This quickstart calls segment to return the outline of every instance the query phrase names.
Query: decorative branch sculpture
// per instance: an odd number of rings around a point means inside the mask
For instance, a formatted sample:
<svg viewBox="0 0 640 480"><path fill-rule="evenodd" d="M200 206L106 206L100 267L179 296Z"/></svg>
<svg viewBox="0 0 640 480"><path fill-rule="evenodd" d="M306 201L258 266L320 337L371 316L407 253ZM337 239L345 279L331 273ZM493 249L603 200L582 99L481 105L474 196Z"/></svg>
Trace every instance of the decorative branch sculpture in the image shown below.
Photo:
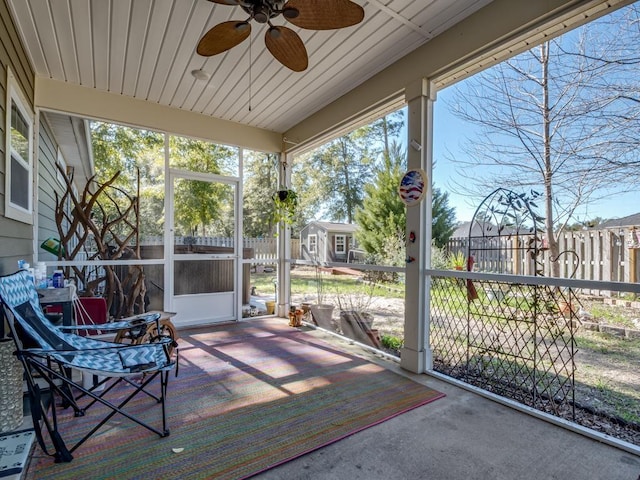
<svg viewBox="0 0 640 480"><path fill-rule="evenodd" d="M139 195L133 196L113 185L120 174L119 171L104 183L99 183L94 176L88 180L80 196L76 194L73 185L73 172L68 175L58 166L66 185L66 190L60 197L56 194L55 219L60 237L59 259L70 260L100 260L139 259ZM139 265L119 266L106 264L98 266L66 267L65 277L75 276L79 287L89 296L97 295L99 289L103 288L102 296L106 299L108 310L115 319L144 312L146 291L143 267ZM133 241L135 250L131 246Z"/></svg>

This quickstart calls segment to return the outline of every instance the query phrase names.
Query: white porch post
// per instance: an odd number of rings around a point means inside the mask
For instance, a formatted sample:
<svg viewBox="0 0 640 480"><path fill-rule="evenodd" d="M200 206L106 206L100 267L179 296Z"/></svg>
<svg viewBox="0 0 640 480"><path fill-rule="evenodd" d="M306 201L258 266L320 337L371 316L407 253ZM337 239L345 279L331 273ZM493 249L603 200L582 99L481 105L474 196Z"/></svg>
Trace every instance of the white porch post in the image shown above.
<svg viewBox="0 0 640 480"><path fill-rule="evenodd" d="M408 169L422 168L427 175L426 192L423 201L418 205L407 208L407 223L406 227L407 249L407 258L405 288L405 309L404 346L401 353L401 367L418 374L432 369L432 355L429 339L430 311L429 304L430 293L429 284L424 271L431 266L432 208L432 154L433 104L435 100L435 88L431 82L424 79L408 86L405 91L408 108L407 120L408 124L407 155ZM414 242L409 241L412 231L416 237Z"/></svg>
<svg viewBox="0 0 640 480"><path fill-rule="evenodd" d="M278 228L277 246L278 245L277 294L276 315L280 317L287 317L289 308L290 278L290 264L285 260L291 258L291 227L282 221ZM288 162L291 158L284 153L281 153L279 163L279 185L288 188L291 186L291 170Z"/></svg>

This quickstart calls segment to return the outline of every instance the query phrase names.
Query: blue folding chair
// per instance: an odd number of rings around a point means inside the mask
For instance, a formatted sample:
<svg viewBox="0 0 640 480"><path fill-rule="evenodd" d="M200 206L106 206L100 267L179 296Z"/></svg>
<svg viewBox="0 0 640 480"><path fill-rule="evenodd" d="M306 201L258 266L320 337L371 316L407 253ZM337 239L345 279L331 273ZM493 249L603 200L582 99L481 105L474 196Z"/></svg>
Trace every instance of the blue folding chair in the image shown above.
<svg viewBox="0 0 640 480"><path fill-rule="evenodd" d="M54 457L56 462L70 462L73 458L72 453L115 415L120 414L164 438L168 435L165 402L169 372L176 367L177 362L172 356L173 347L171 338L161 337L156 342L137 345L122 344L84 337L71 332L82 328L96 328L92 325L84 326L56 327L46 317L39 303L38 294L27 271L20 271L0 278L0 298L16 347L16 354L24 367L34 425L39 444L45 453ZM76 416L82 416L86 410L96 403L104 405L111 410L90 431L70 448L67 447L58 429L58 420L56 412L57 395L61 400L62 407L72 407ZM153 399L153 405L161 405L162 427L157 428L143 421L123 409L138 393L144 393ZM117 331L123 329L139 329L143 326L153 324L160 331L159 314L146 314L99 326L102 331ZM72 369L104 379L89 389L73 379ZM132 387L122 399L121 392L117 404L109 400L115 386L123 382ZM40 376L47 383L50 396L45 395L36 381L36 376ZM41 423L46 427L54 451L50 453L47 448ZM153 393L148 389L156 378L160 382L159 393Z"/></svg>

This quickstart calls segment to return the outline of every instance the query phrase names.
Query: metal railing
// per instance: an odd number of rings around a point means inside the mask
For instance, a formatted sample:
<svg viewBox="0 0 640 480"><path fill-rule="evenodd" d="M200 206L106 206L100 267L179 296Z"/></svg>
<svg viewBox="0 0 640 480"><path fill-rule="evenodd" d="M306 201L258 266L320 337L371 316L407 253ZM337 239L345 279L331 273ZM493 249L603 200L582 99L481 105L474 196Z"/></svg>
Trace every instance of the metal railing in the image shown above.
<svg viewBox="0 0 640 480"><path fill-rule="evenodd" d="M640 375L632 365L625 365L625 361L637 363L640 333L632 328L620 328L594 338L592 331L601 331L601 323L607 323L606 318L595 318L602 314L604 299L583 295L595 291L640 294L640 285L635 284L479 273L473 272L430 270L430 341L435 371L527 406L579 424L594 428L593 416L597 415L609 423L625 424L640 431L640 409L639 405Z"/></svg>

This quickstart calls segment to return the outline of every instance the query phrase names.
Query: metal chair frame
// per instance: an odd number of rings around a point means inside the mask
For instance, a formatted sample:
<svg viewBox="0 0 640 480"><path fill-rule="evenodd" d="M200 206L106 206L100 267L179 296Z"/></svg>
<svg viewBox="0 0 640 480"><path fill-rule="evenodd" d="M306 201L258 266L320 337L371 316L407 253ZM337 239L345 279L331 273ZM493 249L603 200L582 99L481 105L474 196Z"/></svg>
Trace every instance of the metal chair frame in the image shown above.
<svg viewBox="0 0 640 480"><path fill-rule="evenodd" d="M46 454L53 456L56 462L70 462L73 458L72 454L115 415L119 414L162 437L168 436L170 432L167 426L166 398L169 372L176 367L177 362L172 355L175 343L171 338L163 337L156 339L156 343L132 345L94 339L67 332L82 329L95 329L95 325L56 327L47 319L38 302L38 296L32 280L26 271L20 271L13 274L0 277L0 298L16 347L16 355L24 367L36 436L41 447ZM58 415L56 406L58 397L63 408L73 407L75 416L83 416L87 410L97 403L104 405L110 410L94 427L72 446L68 448L58 429ZM139 393L143 393L161 405L162 426L158 429L124 409ZM130 318L100 326L101 331L117 331L154 327L159 331L159 312ZM105 378L88 389L74 380L72 369ZM123 382L134 389L116 404L108 398L113 389ZM45 380L50 394L46 396L36 380L36 375ZM54 451L50 453L46 444L41 424L46 428ZM160 384L159 394L153 393L148 389L157 378Z"/></svg>

